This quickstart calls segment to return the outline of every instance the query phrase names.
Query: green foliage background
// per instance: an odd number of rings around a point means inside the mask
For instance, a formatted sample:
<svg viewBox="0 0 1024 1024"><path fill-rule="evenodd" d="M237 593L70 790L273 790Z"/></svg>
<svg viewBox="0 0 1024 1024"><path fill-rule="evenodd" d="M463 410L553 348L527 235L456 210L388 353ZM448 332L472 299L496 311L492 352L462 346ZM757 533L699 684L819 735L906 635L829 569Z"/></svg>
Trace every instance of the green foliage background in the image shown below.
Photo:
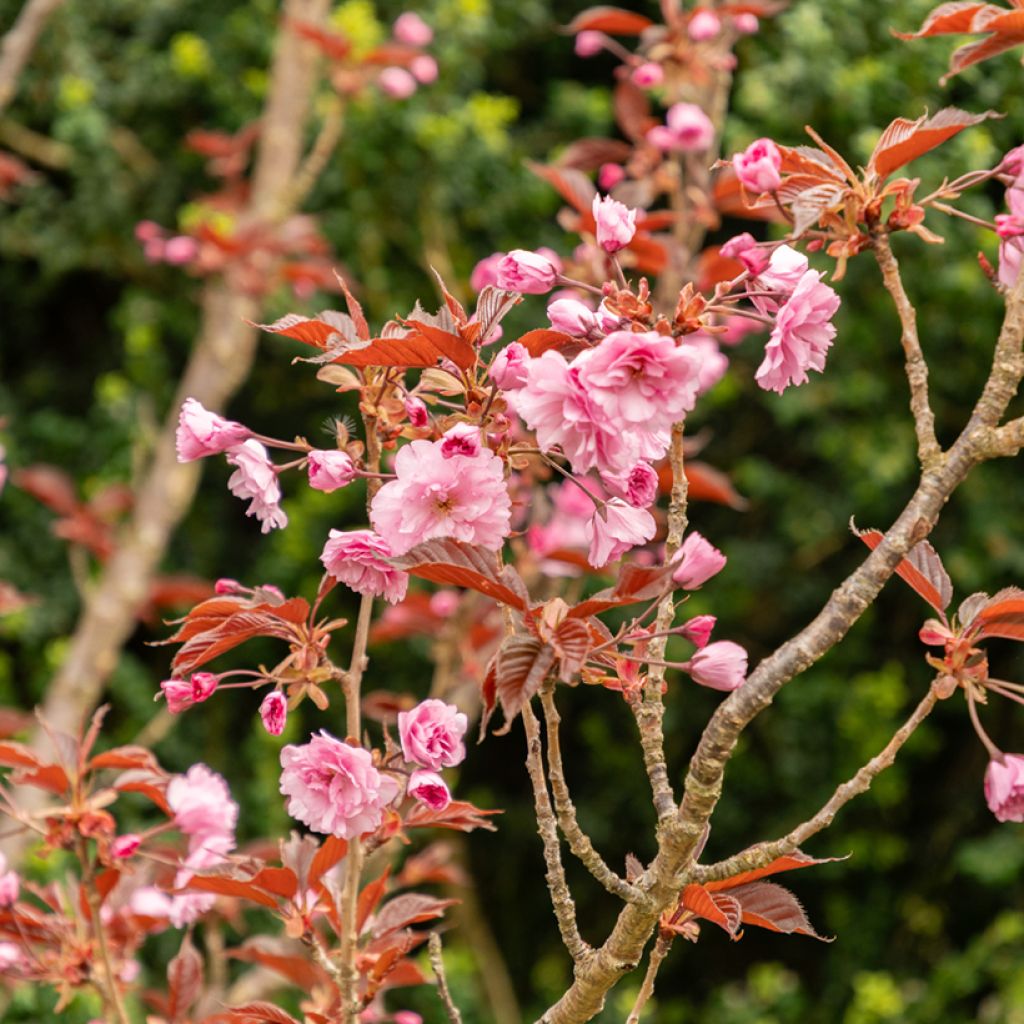
<svg viewBox="0 0 1024 1024"><path fill-rule="evenodd" d="M71 163L0 210L0 414L9 418L2 437L12 467L46 460L73 473L85 495L139 473L195 333L197 282L179 271L145 264L131 231L140 218L176 224L210 182L180 139L193 126L234 130L259 113L277 5L273 0L68 0L37 49L9 117L70 147ZM809 847L811 853L851 858L789 880L832 945L750 931L738 945L707 928L697 947L675 948L661 975L653 1018L663 1024L1024 1022L1024 830L994 823L980 792L986 757L955 700L914 737L896 767ZM610 58L581 62L554 29L579 8L565 0L430 0L416 7L437 27L441 80L404 103L364 102L349 113L342 148L310 202L377 322L432 294L428 261L465 282L475 260L499 248L573 245L553 222L558 200L523 168L523 157L546 158L575 136L609 132ZM705 457L731 473L750 510L694 505L691 520L730 556L729 568L690 605L719 616L719 633L748 645L754 662L802 626L863 554L846 523L886 526L911 492L916 465L896 321L871 260L862 256L839 287L845 300L827 373L779 398L756 389L757 339L739 348L730 377L710 395L695 422L713 435ZM797 0L741 48L726 153L762 135L797 144L807 123L858 162L890 119L952 104L1009 115L971 130L912 168L927 184L991 162L1022 138L1021 68L1011 53L940 87L949 41L896 42L888 29L916 27L930 0ZM838 782L879 749L931 678L915 635L927 608L895 582L840 647L789 687L749 732L730 768L707 858L780 833L816 809ZM473 836L465 846L480 902L527 1012L541 1011L570 976L544 895L542 861L531 819L519 729L470 751L458 792L482 805L507 807L498 833ZM973 259L980 248L993 258L993 237L967 224L930 222L948 241L932 248L909 236L896 241L931 363L940 437L952 440L985 376L1001 307ZM324 495L296 486L287 494L290 529L263 538L226 491L224 466L208 465L200 497L167 556L167 569L275 583L289 592L313 593L325 531L359 519L359 494ZM60 659L79 604L63 547L30 497L9 486L0 502L0 577L42 598L36 608L0 622L0 703L31 707ZM587 690L564 696L568 769L583 822L611 863L650 854L650 810L631 720L616 696ZM951 502L934 536L961 596L1024 581L1019 461L981 467ZM251 700L217 698L159 745L161 760L178 770L201 758L227 775L243 805L243 837L288 827L276 790L276 742L261 734ZM267 432L318 434L324 418L339 411L333 393L292 365L288 345L270 340L230 414ZM130 740L153 713L152 697L170 656L145 645L161 628L141 627L110 684L112 739ZM673 679L669 694L670 761L677 784L716 696ZM380 684L424 693L429 679L425 644L373 653ZM346 0L336 12L338 26L369 43L402 8L392 1ZM450 935L453 982L470 1024L488 1021L471 950ZM603 939L615 907L574 868L584 936ZM985 715L998 744L1024 750L1024 715L1000 703ZM3 1019L51 1021L52 994L20 989ZM1024 680L1024 658L1014 646L992 646L995 674ZM601 1020L623 1020L640 978L626 980ZM328 303L279 296L272 312L313 312ZM429 991L393 1002L442 1019ZM981 217L999 211L996 192L965 201ZM0 0L0 30L12 20L21 0ZM96 1010L82 1000L63 1019L85 1022ZM324 719L290 723L291 739ZM150 966L167 953L167 942L150 951ZM520 318L543 314L538 300Z"/></svg>

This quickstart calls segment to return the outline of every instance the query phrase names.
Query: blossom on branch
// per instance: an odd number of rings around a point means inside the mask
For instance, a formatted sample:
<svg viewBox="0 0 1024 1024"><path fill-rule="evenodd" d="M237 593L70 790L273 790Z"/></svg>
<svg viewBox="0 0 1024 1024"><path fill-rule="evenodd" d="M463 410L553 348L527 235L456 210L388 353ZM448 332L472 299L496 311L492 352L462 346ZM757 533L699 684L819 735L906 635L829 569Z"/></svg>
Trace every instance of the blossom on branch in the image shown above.
<svg viewBox="0 0 1024 1024"><path fill-rule="evenodd" d="M177 458L179 462L186 462L225 451L247 440L253 432L242 424L229 420L205 409L197 399L189 397L182 403L176 435Z"/></svg>
<svg viewBox="0 0 1024 1024"><path fill-rule="evenodd" d="M1002 763L995 759L990 761L985 774L984 789L986 800L990 808L1000 822L1024 822L1024 756L1015 754L1006 754Z"/></svg>
<svg viewBox="0 0 1024 1024"><path fill-rule="evenodd" d="M590 564L596 568L601 568L609 562L620 558L631 549L652 539L656 530L656 524L652 515L644 508L637 508L618 498L613 498L597 509L585 528L590 547L587 558Z"/></svg>
<svg viewBox="0 0 1024 1024"><path fill-rule="evenodd" d="M388 542L371 530L360 530L344 532L332 529L319 559L329 574L360 595L382 597L393 605L405 598L408 586L408 574L392 567L386 560L395 554Z"/></svg>
<svg viewBox="0 0 1024 1024"><path fill-rule="evenodd" d="M287 516L280 507L281 492L276 470L269 458L265 447L259 442L251 438L230 449L227 454L227 461L237 469L228 480L228 488L237 498L251 501L245 515L255 517L262 523L262 532L267 534L273 527L282 528L288 524Z"/></svg>
<svg viewBox="0 0 1024 1024"><path fill-rule="evenodd" d="M409 711L400 712L398 716L399 737L405 759L433 771L457 765L465 758L465 747L463 738L468 728L468 717L455 706L430 697Z"/></svg>

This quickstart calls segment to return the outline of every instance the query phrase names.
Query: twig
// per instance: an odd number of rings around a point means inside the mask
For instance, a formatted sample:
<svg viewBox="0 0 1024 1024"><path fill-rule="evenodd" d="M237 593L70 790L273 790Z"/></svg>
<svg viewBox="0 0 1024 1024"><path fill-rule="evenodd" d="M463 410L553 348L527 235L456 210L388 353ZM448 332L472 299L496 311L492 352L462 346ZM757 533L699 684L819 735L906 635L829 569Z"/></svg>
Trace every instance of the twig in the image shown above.
<svg viewBox="0 0 1024 1024"><path fill-rule="evenodd" d="M64 170L70 165L74 157L74 149L69 145L27 128L17 122L3 117L0 121L0 142L34 163L53 170Z"/></svg>
<svg viewBox="0 0 1024 1024"><path fill-rule="evenodd" d="M657 974L673 942L673 936L659 934L651 951L647 970L644 979L633 1006L625 1024L638 1024L642 1011L654 993L654 985Z"/></svg>
<svg viewBox="0 0 1024 1024"><path fill-rule="evenodd" d="M439 934L435 931L430 933L428 943L430 963L437 979L438 994L444 1006L450 1024L461 1024L462 1020L461 1014L454 1003L448 986L443 961L442 946Z"/></svg>
<svg viewBox="0 0 1024 1024"><path fill-rule="evenodd" d="M615 873L607 864L595 848L590 838L581 829L564 774L559 735L560 716L556 707L553 690L549 685L541 689L541 700L544 711L547 743L548 774L559 826L568 843L570 849L595 879L611 893L628 902L647 899L642 893Z"/></svg>
<svg viewBox="0 0 1024 1024"><path fill-rule="evenodd" d="M576 922L575 907L565 876L556 824L544 773L539 725L528 703L523 707L522 714L527 742L526 764L534 792L535 810L547 868L546 879L554 911L563 943L575 962L580 962L591 949L580 936Z"/></svg>
<svg viewBox="0 0 1024 1024"><path fill-rule="evenodd" d="M28 0L13 24L0 41L0 112L7 108L16 93L18 79L44 26L51 15L64 0Z"/></svg>
<svg viewBox="0 0 1024 1024"><path fill-rule="evenodd" d="M926 468L942 455L936 436L934 416L929 403L928 368L919 339L915 310L904 288L897 260L894 255L887 234L878 234L873 240L873 250L882 274L884 285L891 295L901 322L901 339L905 355L906 371L911 393L910 407L914 419L920 465Z"/></svg>
<svg viewBox="0 0 1024 1024"><path fill-rule="evenodd" d="M339 141L343 126L343 105L340 97L335 94L331 98L315 142L303 162L297 173L289 195L289 204L292 209L297 209L304 201L322 174Z"/></svg>
<svg viewBox="0 0 1024 1024"><path fill-rule="evenodd" d="M791 854L812 836L828 827L842 807L857 796L867 791L877 776L893 765L899 751L931 712L937 701L934 690L930 690L880 753L863 766L848 780L837 787L829 799L814 816L797 826L785 836L775 841L759 843L727 859L705 867L695 866L687 875L688 879L702 883L724 879L745 871L754 870L766 865L777 858Z"/></svg>

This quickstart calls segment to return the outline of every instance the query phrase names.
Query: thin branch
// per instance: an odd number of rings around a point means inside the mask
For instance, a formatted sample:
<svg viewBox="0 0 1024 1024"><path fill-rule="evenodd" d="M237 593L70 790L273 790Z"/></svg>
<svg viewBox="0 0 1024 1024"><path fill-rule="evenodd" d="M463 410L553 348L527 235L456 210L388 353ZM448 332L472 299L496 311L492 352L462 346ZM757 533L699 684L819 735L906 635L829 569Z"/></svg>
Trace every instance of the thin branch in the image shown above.
<svg viewBox="0 0 1024 1024"><path fill-rule="evenodd" d="M659 934L651 951L647 970L642 984L625 1024L638 1024L644 1008L654 993L654 985L657 974L672 945L674 936Z"/></svg>
<svg viewBox="0 0 1024 1024"><path fill-rule="evenodd" d="M759 843L727 859L705 867L695 866L687 875L688 879L702 883L719 880L762 867L779 857L787 856L796 850L808 839L829 826L840 809L856 797L868 791L876 777L894 764L899 751L933 710L938 700L933 687L920 702L907 720L897 731L881 752L864 765L848 780L837 787L829 799L814 816L797 826L785 836L775 841Z"/></svg>
<svg viewBox="0 0 1024 1024"><path fill-rule="evenodd" d="M575 907L566 879L561 857L558 833L544 772L539 724L529 704L523 707L522 715L527 741L527 753L526 764L533 789L538 832L542 839L545 862L547 866L546 878L554 911L563 943L575 962L580 962L591 949L580 936L576 920Z"/></svg>
<svg viewBox="0 0 1024 1024"><path fill-rule="evenodd" d="M910 407L914 420L918 446L918 455L921 466L926 468L942 455L936 436L934 416L929 402L928 369L919 338L915 310L904 288L898 263L893 252L887 235L879 234L873 240L873 250L882 274L884 284L895 304L902 328L901 338L905 356L906 373L911 391Z"/></svg>
<svg viewBox="0 0 1024 1024"><path fill-rule="evenodd" d="M430 933L428 942L430 963L437 979L438 994L444 1006L450 1024L462 1024L462 1017L452 998L447 982L443 961L441 940L439 934L435 931Z"/></svg>
<svg viewBox="0 0 1024 1024"><path fill-rule="evenodd" d="M344 108L340 97L335 94L331 98L315 142L303 162L296 175L288 199L291 208L296 209L302 204L324 171L331 156L336 148L342 132Z"/></svg>
<svg viewBox="0 0 1024 1024"><path fill-rule="evenodd" d="M8 106L16 94L18 79L49 17L61 4L64 0L28 0L13 24L0 41L0 113Z"/></svg>
<svg viewBox="0 0 1024 1024"><path fill-rule="evenodd" d="M642 893L612 870L594 847L592 841L581 829L565 777L560 747L559 728L561 719L556 707L553 690L549 685L541 690L541 700L544 711L547 743L548 774L559 826L568 843L570 849L595 879L611 893L628 902L647 899Z"/></svg>

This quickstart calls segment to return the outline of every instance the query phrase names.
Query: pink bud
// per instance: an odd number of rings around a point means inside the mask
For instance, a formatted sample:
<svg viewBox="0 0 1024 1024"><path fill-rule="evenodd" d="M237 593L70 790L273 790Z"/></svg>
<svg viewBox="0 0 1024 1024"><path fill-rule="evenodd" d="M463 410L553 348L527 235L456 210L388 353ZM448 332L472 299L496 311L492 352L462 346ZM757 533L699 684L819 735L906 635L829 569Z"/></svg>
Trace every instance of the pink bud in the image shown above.
<svg viewBox="0 0 1024 1024"><path fill-rule="evenodd" d="M190 681L192 692L192 698L195 703L203 702L213 695L219 683L219 675L207 672L199 672L192 675Z"/></svg>
<svg viewBox="0 0 1024 1024"><path fill-rule="evenodd" d="M758 275L769 267L770 256L766 250L758 246L756 240L748 233L744 232L728 241L720 247L720 252L723 256L740 260L746 269L753 277Z"/></svg>
<svg viewBox="0 0 1024 1024"><path fill-rule="evenodd" d="M236 594L243 590L242 586L238 581L228 578L221 578L216 581L214 589L216 594L221 595L229 595Z"/></svg>
<svg viewBox="0 0 1024 1024"><path fill-rule="evenodd" d="M722 691L733 691L745 682L747 667L747 653L741 646L730 641L719 641L708 645L698 650L688 662L688 670L694 681L703 686Z"/></svg>
<svg viewBox="0 0 1024 1024"><path fill-rule="evenodd" d="M526 382L530 357L527 349L520 342L513 342L497 353L488 371L490 376L502 391L512 391L523 387Z"/></svg>
<svg viewBox="0 0 1024 1024"><path fill-rule="evenodd" d="M425 428L429 422L427 408L422 400L414 396L408 396L404 403L405 412L408 417L411 426L418 429Z"/></svg>
<svg viewBox="0 0 1024 1024"><path fill-rule="evenodd" d="M626 178L626 171L621 165L609 162L602 164L598 171L597 180L599 187L604 191L608 192Z"/></svg>
<svg viewBox="0 0 1024 1024"><path fill-rule="evenodd" d="M666 116L668 126L657 126L649 130L646 135L647 140L661 150L677 150L687 152L704 152L713 144L715 132L714 126L707 114L697 105L690 103L678 103L670 107Z"/></svg>
<svg viewBox="0 0 1024 1024"><path fill-rule="evenodd" d="M722 553L694 530L684 542L676 556L677 566L673 573L673 579L682 589L692 590L697 588L720 571L725 566L727 559Z"/></svg>
<svg viewBox="0 0 1024 1024"><path fill-rule="evenodd" d="M424 84L431 84L437 80L439 73L437 62L433 57L424 54L413 58L410 64L410 71L419 83Z"/></svg>
<svg viewBox="0 0 1024 1024"><path fill-rule="evenodd" d="M441 453L444 458L449 459L458 456L474 457L479 453L481 448L479 427L461 421L452 427L442 436L441 447Z"/></svg>
<svg viewBox="0 0 1024 1024"><path fill-rule="evenodd" d="M605 48L605 37L603 33L597 31L585 30L577 34L575 41L574 48L576 55L582 58L589 58L595 56Z"/></svg>
<svg viewBox="0 0 1024 1024"><path fill-rule="evenodd" d="M119 836L115 838L111 845L111 853L116 858L127 858L132 856L138 849L141 844L141 836L133 833L127 833Z"/></svg>
<svg viewBox="0 0 1024 1024"><path fill-rule="evenodd" d="M170 265L182 265L192 262L198 253L198 244L193 238L180 235L171 238L164 244L164 260Z"/></svg>
<svg viewBox="0 0 1024 1024"><path fill-rule="evenodd" d="M721 22L714 12L706 8L701 8L694 12L688 24L688 33L691 39L698 42L709 40L717 36L721 29Z"/></svg>
<svg viewBox="0 0 1024 1024"><path fill-rule="evenodd" d="M552 261L540 253L523 250L513 250L503 257L497 268L497 286L503 289L528 294L543 294L554 288L558 275L558 270Z"/></svg>
<svg viewBox="0 0 1024 1024"><path fill-rule="evenodd" d="M168 705L168 710L173 714L181 713L197 703L204 702L214 693L219 682L219 676L206 672L193 673L189 681L178 679L172 679L161 682L160 687Z"/></svg>
<svg viewBox="0 0 1024 1024"><path fill-rule="evenodd" d="M407 11L400 15L393 24L393 35L395 40L406 45L421 47L430 44L433 39L433 30L419 15L411 11Z"/></svg>
<svg viewBox="0 0 1024 1024"><path fill-rule="evenodd" d="M953 639L953 635L950 629L943 623L936 619L928 619L919 631L919 638L925 645L944 647L947 641Z"/></svg>
<svg viewBox="0 0 1024 1024"><path fill-rule="evenodd" d="M985 796L989 807L1000 822L1024 822L1024 756L1016 754L1006 754L1002 763L995 759L991 760L986 771L984 785Z"/></svg>
<svg viewBox="0 0 1024 1024"><path fill-rule="evenodd" d="M737 14L732 17L734 27L739 34L746 35L752 35L758 32L760 23L758 18L755 14L747 12L743 12Z"/></svg>
<svg viewBox="0 0 1024 1024"><path fill-rule="evenodd" d="M679 628L679 633L700 648L706 647L716 623L716 617L711 615L700 615L689 620Z"/></svg>
<svg viewBox="0 0 1024 1024"><path fill-rule="evenodd" d="M281 735L285 727L287 716L287 700L282 692L278 690L273 690L266 695L260 705L259 712L264 727L269 734L275 736Z"/></svg>
<svg viewBox="0 0 1024 1024"><path fill-rule="evenodd" d="M135 226L134 231L135 239L141 243L145 243L162 237L163 229L155 222L151 220L145 220L138 222Z"/></svg>
<svg viewBox="0 0 1024 1024"><path fill-rule="evenodd" d="M664 72L661 64L654 62L646 62L633 69L631 76L633 82L640 88L653 88L659 86L664 78Z"/></svg>
<svg viewBox="0 0 1024 1024"><path fill-rule="evenodd" d="M628 245L635 235L637 211L609 197L595 196L592 205L592 212L596 222L596 240L603 250L611 255Z"/></svg>
<svg viewBox="0 0 1024 1024"><path fill-rule="evenodd" d="M179 462L186 462L225 451L245 441L252 432L242 424L228 420L206 409L193 397L185 400L181 407L176 435L177 458Z"/></svg>
<svg viewBox="0 0 1024 1024"><path fill-rule="evenodd" d="M1013 148L1006 153L999 165L999 169L1011 175L1017 176L1024 172L1024 145Z"/></svg>
<svg viewBox="0 0 1024 1024"><path fill-rule="evenodd" d="M627 490L626 499L630 505L639 508L645 508L651 505L657 498L659 480L657 472L646 462L640 461L631 469L627 478Z"/></svg>
<svg viewBox="0 0 1024 1024"><path fill-rule="evenodd" d="M575 336L586 337L593 331L598 329L597 316L589 307L576 298L561 298L550 302L547 308L547 314L553 329Z"/></svg>
<svg viewBox="0 0 1024 1024"><path fill-rule="evenodd" d="M470 285L474 291L479 292L489 285L497 285L497 271L498 265L505 256L504 252L496 252L478 262L475 266L470 277Z"/></svg>
<svg viewBox="0 0 1024 1024"><path fill-rule="evenodd" d="M346 486L356 478L356 470L352 460L346 452L335 450L315 450L308 453L308 475L310 486L318 490L329 493Z"/></svg>
<svg viewBox="0 0 1024 1024"><path fill-rule="evenodd" d="M416 91L417 83L412 74L403 68L395 66L391 66L383 69L378 76L377 83L383 92L391 98L400 100L408 98Z"/></svg>
<svg viewBox="0 0 1024 1024"><path fill-rule="evenodd" d="M732 164L743 188L757 195L776 191L781 183L780 172L782 157L777 145L771 139L761 138L750 144L743 153L734 154Z"/></svg>
<svg viewBox="0 0 1024 1024"><path fill-rule="evenodd" d="M446 808L451 802L450 791L441 776L436 772L424 769L414 771L410 778L407 791L409 795L432 810L440 811Z"/></svg>

